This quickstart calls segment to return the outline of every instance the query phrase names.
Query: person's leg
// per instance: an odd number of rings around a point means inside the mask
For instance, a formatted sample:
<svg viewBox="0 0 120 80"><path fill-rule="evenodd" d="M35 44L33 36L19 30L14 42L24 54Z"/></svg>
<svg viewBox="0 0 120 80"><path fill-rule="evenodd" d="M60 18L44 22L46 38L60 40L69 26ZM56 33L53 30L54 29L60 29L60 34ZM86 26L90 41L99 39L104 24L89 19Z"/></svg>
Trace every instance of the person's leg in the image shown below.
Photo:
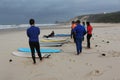
<svg viewBox="0 0 120 80"><path fill-rule="evenodd" d="M36 42L36 50L38 55L40 59L41 61L42 59L42 58L40 50L40 46L39 42Z"/></svg>
<svg viewBox="0 0 120 80"><path fill-rule="evenodd" d="M47 38L51 37L50 33L47 37Z"/></svg>
<svg viewBox="0 0 120 80"><path fill-rule="evenodd" d="M78 38L77 40L78 40L77 44L78 48L78 56L82 51L82 38Z"/></svg>
<svg viewBox="0 0 120 80"><path fill-rule="evenodd" d="M83 42L84 40L84 36L82 40Z"/></svg>
<svg viewBox="0 0 120 80"><path fill-rule="evenodd" d="M87 33L87 48L89 48L89 35Z"/></svg>
<svg viewBox="0 0 120 80"><path fill-rule="evenodd" d="M73 32L73 37L75 43L76 41L75 32L74 34Z"/></svg>
<svg viewBox="0 0 120 80"><path fill-rule="evenodd" d="M76 38L76 45L77 55L79 55L79 40L80 39Z"/></svg>
<svg viewBox="0 0 120 80"><path fill-rule="evenodd" d="M71 38L72 40L73 33L71 28Z"/></svg>
<svg viewBox="0 0 120 80"><path fill-rule="evenodd" d="M79 41L79 51L81 54L82 50L82 39L84 38L80 38Z"/></svg>
<svg viewBox="0 0 120 80"><path fill-rule="evenodd" d="M90 48L90 39L92 35L89 35L88 33L87 38L87 48Z"/></svg>
<svg viewBox="0 0 120 80"><path fill-rule="evenodd" d="M91 44L90 40L92 36L90 33L89 38L89 48L91 48Z"/></svg>
<svg viewBox="0 0 120 80"><path fill-rule="evenodd" d="M49 38L47 37L49 36L45 35L42 37Z"/></svg>
<svg viewBox="0 0 120 80"><path fill-rule="evenodd" d="M31 54L34 64L36 63L35 57L35 53L34 44L33 42L29 42L29 45L31 50Z"/></svg>

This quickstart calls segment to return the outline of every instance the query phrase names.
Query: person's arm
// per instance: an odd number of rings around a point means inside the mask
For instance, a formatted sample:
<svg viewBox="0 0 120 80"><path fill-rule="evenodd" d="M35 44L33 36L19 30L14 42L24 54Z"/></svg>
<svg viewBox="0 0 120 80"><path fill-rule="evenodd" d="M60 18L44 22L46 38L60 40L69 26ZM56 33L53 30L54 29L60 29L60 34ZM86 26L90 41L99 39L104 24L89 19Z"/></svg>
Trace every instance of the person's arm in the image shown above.
<svg viewBox="0 0 120 80"><path fill-rule="evenodd" d="M38 35L40 35L40 28L38 28Z"/></svg>
<svg viewBox="0 0 120 80"><path fill-rule="evenodd" d="M26 33L29 38L29 33L27 29Z"/></svg>
<svg viewBox="0 0 120 80"><path fill-rule="evenodd" d="M73 33L76 35L76 27L73 29Z"/></svg>
<svg viewBox="0 0 120 80"><path fill-rule="evenodd" d="M89 33L89 26L87 26L87 33Z"/></svg>

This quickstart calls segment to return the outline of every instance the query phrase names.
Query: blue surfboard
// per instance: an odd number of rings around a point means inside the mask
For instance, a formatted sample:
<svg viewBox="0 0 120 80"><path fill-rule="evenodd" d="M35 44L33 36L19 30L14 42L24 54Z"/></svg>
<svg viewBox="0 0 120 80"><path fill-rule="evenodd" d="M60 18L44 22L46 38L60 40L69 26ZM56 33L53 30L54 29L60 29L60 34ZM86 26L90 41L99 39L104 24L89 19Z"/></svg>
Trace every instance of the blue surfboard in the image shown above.
<svg viewBox="0 0 120 80"><path fill-rule="evenodd" d="M42 49L41 47L40 52L43 53L60 53L62 51L59 49ZM31 52L30 48L18 48L18 51L23 52Z"/></svg>
<svg viewBox="0 0 120 80"><path fill-rule="evenodd" d="M66 37L70 36L70 34L56 34L55 37Z"/></svg>

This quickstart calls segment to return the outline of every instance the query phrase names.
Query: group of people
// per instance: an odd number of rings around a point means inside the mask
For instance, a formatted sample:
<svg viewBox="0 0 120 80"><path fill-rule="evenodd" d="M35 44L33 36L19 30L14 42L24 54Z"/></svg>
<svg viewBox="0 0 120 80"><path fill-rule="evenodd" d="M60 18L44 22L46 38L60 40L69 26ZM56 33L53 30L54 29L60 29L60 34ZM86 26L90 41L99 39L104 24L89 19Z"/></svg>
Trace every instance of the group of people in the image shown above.
<svg viewBox="0 0 120 80"><path fill-rule="evenodd" d="M90 22L86 22L86 26L85 28L85 23L84 21L82 25L79 23L81 23L80 20L76 20L78 21L72 21L71 28L71 38L73 38L75 43L76 43L77 56L78 55L82 52L82 41L84 41L84 37L86 33L87 35L87 48L90 48L90 40L92 36L92 31L93 29L91 25L90 26ZM86 27L87 27L87 28L86 29Z"/></svg>
<svg viewBox="0 0 120 80"><path fill-rule="evenodd" d="M90 48L90 39L92 36L92 27L89 22L85 23L87 24L87 30L86 32L85 25L81 25L79 20L78 19L75 23L73 20L71 30L71 39L73 35L74 41L76 44L77 51L77 55L79 55L82 51L82 42L85 34L87 33L87 47ZM33 58L33 63L36 64L35 55L35 50L36 50L38 55L40 59L41 62L42 60L42 56L40 50L39 38L40 32L40 28L36 27L35 24L35 20L34 19L30 19L29 21L30 27L28 28L26 32L29 39L29 45L31 50L32 60ZM46 36L43 37L47 37L47 38L51 36L54 36L54 31L52 31L52 33Z"/></svg>

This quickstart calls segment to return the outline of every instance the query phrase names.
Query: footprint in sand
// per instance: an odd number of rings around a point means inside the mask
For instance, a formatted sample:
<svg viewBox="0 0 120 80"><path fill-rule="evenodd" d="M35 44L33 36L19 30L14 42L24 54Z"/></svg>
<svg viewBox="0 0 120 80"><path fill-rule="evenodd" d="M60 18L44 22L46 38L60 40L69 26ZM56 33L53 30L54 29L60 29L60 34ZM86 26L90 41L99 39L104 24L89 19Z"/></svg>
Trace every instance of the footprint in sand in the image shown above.
<svg viewBox="0 0 120 80"><path fill-rule="evenodd" d="M111 53L112 57L120 57L120 53L116 52L112 52L114 53Z"/></svg>
<svg viewBox="0 0 120 80"><path fill-rule="evenodd" d="M105 40L102 40L102 42L105 42Z"/></svg>
<svg viewBox="0 0 120 80"><path fill-rule="evenodd" d="M109 51L108 54L108 56L113 57L120 57L120 52L113 51Z"/></svg>
<svg viewBox="0 0 120 80"><path fill-rule="evenodd" d="M89 72L89 73L84 76L87 80L95 80L94 77L103 75L104 71L100 69L95 69Z"/></svg>
<svg viewBox="0 0 120 80"><path fill-rule="evenodd" d="M97 69L96 69L92 71L91 70L90 75L95 76L99 76L103 74L103 70Z"/></svg>
<svg viewBox="0 0 120 80"><path fill-rule="evenodd" d="M70 59L69 58L69 62L76 62L76 60Z"/></svg>
<svg viewBox="0 0 120 80"><path fill-rule="evenodd" d="M93 65L89 63L84 63L88 66L93 66Z"/></svg>

